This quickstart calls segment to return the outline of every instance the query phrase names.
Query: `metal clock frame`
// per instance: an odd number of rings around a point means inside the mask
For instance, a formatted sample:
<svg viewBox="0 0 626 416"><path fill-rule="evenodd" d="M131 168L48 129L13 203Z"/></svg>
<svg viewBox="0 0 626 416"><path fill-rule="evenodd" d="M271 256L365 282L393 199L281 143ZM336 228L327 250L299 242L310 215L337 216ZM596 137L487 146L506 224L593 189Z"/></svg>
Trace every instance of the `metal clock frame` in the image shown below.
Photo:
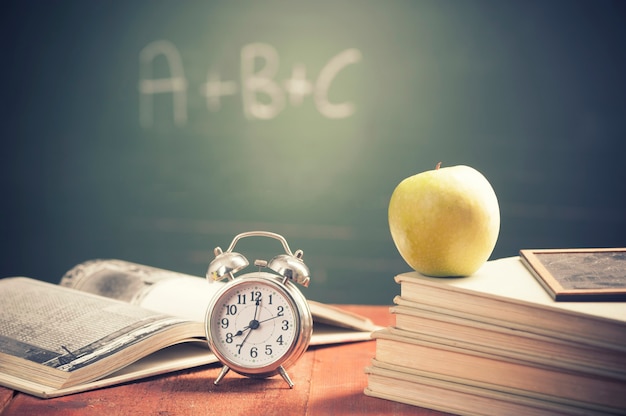
<svg viewBox="0 0 626 416"><path fill-rule="evenodd" d="M209 266L206 276L210 283L228 277L228 282L217 292L208 305L205 320L205 327L208 344L212 351L224 366L213 384L217 385L231 369L239 374L253 378L267 378L279 373L292 389L294 385L285 370L297 361L306 350L310 342L313 326L313 320L307 300L293 282L296 282L306 287L310 280L309 271L302 261L303 251L298 249L295 254L291 252L285 239L278 234L262 231L254 231L237 235L225 253L217 246L214 251L216 257ZM223 298L241 285L253 283L270 287L280 293L286 299L294 314L294 322L297 326L293 340L287 351L275 361L259 367L242 365L225 356L220 349L219 342L211 329L213 316ZM279 274L258 271L241 275L235 278L234 273L248 266L248 261L241 254L232 252L236 244L242 237L259 236L274 238L282 243L285 253L277 256L268 262L261 260L256 260L254 265L267 268Z"/></svg>

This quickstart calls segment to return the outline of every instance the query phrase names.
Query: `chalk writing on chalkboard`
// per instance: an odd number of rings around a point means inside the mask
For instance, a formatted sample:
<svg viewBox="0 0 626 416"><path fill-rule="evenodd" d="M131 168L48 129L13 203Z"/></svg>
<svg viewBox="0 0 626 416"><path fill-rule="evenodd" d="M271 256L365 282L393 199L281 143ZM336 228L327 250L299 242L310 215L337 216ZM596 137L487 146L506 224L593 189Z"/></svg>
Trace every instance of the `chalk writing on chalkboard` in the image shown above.
<svg viewBox="0 0 626 416"><path fill-rule="evenodd" d="M206 80L197 90L199 94L206 98L207 111L216 112L221 109L222 100L234 96L241 96L243 114L250 120L269 120L275 118L288 104L295 107L300 106L306 97L311 97L318 112L327 119L341 119L351 117L356 111L356 105L348 99L340 102L332 102L329 98L329 93L337 76L348 67L361 61L362 57L360 50L353 48L348 48L329 58L322 67L315 80L309 79L305 64L294 64L289 78L281 80L277 77L280 64L279 54L274 46L264 43L251 43L243 46L240 52L240 80L222 79L221 74L215 69L208 70ZM158 94L170 94L172 98L173 119L176 126L183 127L187 124L187 96L190 90L181 55L173 43L166 40L159 40L150 43L141 50L139 56L139 120L142 127L147 129L153 127L153 97ZM154 68L156 59L165 59L170 75L157 77Z"/></svg>
<svg viewBox="0 0 626 416"><path fill-rule="evenodd" d="M613 248L609 249L520 250L521 258L534 275L555 300L582 301L626 301L626 248Z"/></svg>

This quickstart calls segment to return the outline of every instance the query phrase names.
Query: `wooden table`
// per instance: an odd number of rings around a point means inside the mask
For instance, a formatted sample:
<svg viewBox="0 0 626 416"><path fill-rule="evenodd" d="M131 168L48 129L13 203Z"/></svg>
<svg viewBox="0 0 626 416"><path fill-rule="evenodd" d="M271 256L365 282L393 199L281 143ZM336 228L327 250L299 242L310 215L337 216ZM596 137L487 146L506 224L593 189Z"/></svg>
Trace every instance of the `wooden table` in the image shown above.
<svg viewBox="0 0 626 416"><path fill-rule="evenodd" d="M133 415L156 415L163 416L186 415L345 415L445 415L438 412L366 396L363 391L367 384L367 377L363 371L375 354L376 341L370 341L335 346L311 347L295 365L289 369L289 373L296 386L291 390L280 377L263 380L251 380L230 372L218 387L212 384L220 369L220 365L213 365L98 390L52 399L41 399L0 387L0 416L25 415ZM343 305L345 309L370 317L375 323L385 326L393 324L394 320L387 306L361 306Z"/></svg>

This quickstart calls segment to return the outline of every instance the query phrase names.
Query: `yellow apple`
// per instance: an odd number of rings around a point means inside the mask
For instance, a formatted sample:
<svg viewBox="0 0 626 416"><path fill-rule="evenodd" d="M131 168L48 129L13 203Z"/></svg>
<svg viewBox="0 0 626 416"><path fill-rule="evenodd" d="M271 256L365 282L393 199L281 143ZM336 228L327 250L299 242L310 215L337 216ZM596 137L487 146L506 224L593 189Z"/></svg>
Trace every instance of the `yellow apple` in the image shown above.
<svg viewBox="0 0 626 416"><path fill-rule="evenodd" d="M463 165L441 168L439 163L434 170L426 171L407 178L398 184L391 196L388 209L388 219L392 238L401 256L415 270L428 276L467 276L472 274L486 262L494 249L498 237L500 225L500 215L497 197L489 181L479 172L473 168Z"/></svg>

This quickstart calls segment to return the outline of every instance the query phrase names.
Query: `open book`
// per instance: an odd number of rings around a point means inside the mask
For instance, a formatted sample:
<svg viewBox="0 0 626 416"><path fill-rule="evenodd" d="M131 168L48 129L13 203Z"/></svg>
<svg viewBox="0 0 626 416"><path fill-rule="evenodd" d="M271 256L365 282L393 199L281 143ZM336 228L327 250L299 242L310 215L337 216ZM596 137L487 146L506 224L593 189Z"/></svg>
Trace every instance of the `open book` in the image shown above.
<svg viewBox="0 0 626 416"><path fill-rule="evenodd" d="M205 341L204 317L210 298L224 283L209 283L202 278L119 260L93 260L74 266L57 285L23 277L0 279L0 385L45 398L55 397L108 386L141 378L216 362ZM372 331L378 329L370 320L328 305L309 301L314 321L311 345L318 345L368 340Z"/></svg>

